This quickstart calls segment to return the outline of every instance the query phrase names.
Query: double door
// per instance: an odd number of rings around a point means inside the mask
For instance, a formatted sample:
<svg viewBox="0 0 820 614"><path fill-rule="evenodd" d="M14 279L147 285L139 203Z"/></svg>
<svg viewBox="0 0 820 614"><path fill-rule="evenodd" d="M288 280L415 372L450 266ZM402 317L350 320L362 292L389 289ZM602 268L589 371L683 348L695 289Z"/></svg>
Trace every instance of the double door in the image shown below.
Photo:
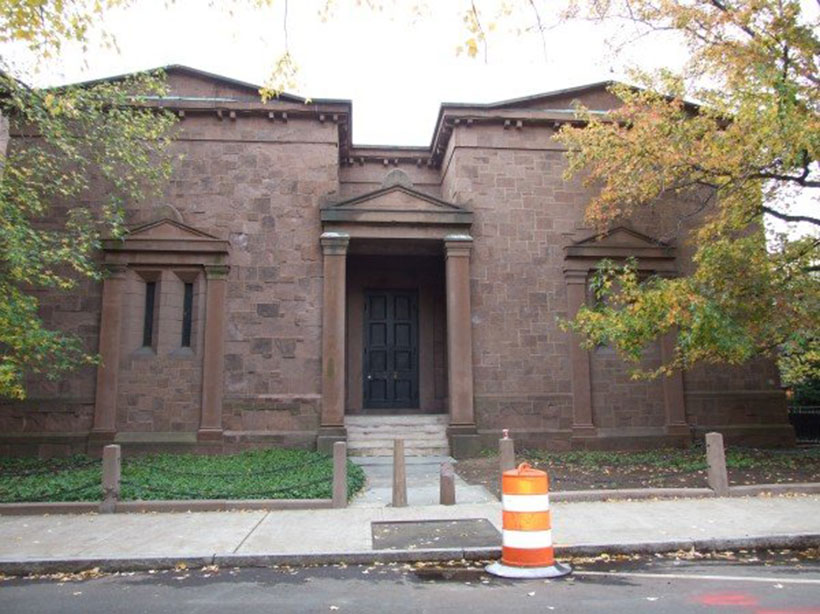
<svg viewBox="0 0 820 614"><path fill-rule="evenodd" d="M417 291L397 290L365 290L363 378L365 409L393 409L418 408L419 399L418 386L418 295Z"/></svg>

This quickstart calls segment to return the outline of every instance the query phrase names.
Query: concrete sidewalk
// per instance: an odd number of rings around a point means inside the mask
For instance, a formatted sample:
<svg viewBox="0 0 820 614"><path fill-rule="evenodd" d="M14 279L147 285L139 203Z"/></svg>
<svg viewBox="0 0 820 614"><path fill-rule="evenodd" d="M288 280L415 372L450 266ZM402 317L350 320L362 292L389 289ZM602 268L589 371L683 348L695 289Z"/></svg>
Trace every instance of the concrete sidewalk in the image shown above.
<svg viewBox="0 0 820 614"><path fill-rule="evenodd" d="M498 502L435 505L400 508L378 507L351 507L344 509L233 512L57 515L0 517L0 573L23 573L54 570L71 571L97 566L110 571L172 566L181 560L190 565L251 565L422 560L461 558L496 558L500 553L500 538L480 548L452 548L425 550L373 550L371 522L487 519L500 531L501 509ZM554 542L559 556L605 552L657 552L684 549L809 546L820 544L820 496L804 496L556 503L552 505Z"/></svg>

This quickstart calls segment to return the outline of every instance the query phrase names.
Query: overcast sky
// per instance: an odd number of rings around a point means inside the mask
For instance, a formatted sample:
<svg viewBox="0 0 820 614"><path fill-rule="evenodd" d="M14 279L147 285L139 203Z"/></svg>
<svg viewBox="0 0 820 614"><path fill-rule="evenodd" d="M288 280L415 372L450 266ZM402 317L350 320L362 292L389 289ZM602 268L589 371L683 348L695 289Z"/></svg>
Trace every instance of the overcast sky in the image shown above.
<svg viewBox="0 0 820 614"><path fill-rule="evenodd" d="M297 94L313 97L349 98L353 101L353 140L358 144L428 145L440 102L489 102L623 76L623 66L631 61L644 67L679 66L685 54L670 38L646 39L618 57L604 41L611 30L589 24L563 25L541 35L510 32L519 24L514 18L504 22L490 40L487 56L474 59L456 55L456 47L467 38L458 9L469 5L462 0L430 0L431 11L414 22L407 7L415 3L408 0L397 0L399 7L384 14L355 6L355 0L339 0L336 14L324 24L317 14L320 0L290 0L288 17L289 47L300 66ZM169 8L164 0L139 0L135 8L108 14L103 27L116 36L120 52L90 52L84 60L79 50L66 51L57 64L37 77L38 85L55 84L101 77L170 64L183 64L253 83L263 83L284 46L283 25L284 0L275 0L273 8L261 10L243 8L231 17L224 9L208 7L204 0L179 0ZM541 16L547 24L555 21L555 16L546 13ZM494 0L486 0L478 6L492 7ZM524 14L528 24L532 15Z"/></svg>
<svg viewBox="0 0 820 614"><path fill-rule="evenodd" d="M429 11L415 19L408 8L418 0L382 0L390 9L383 13L356 6L357 0L336 0L337 11L324 23L317 14L325 0L288 0L288 45L300 68L297 87L291 92L308 97L346 98L353 101L353 141L357 144L429 145L440 102L491 102L609 79L626 79L626 66L635 65L644 69L681 68L687 54L679 39L669 34L646 37L621 49L610 43L635 38L635 27L574 23L548 29L544 34L515 32L518 27L532 24L532 14L520 11L492 33L486 55L471 59L455 50L467 37L460 11L470 4L465 0L428 0ZM274 0L272 7L257 10L246 7L252 2L216 0L136 0L133 8L109 12L99 28L115 36L120 51L68 48L53 64L30 79L34 85L52 85L104 77L172 64L181 64L260 85L264 83L285 46L283 31L285 0ZM794 212L813 210L818 204L805 193L795 197L791 204ZM816 19L819 7L814 0L803 0L804 11ZM24 63L24 56L7 47L0 50L4 57ZM479 0L475 3L489 12L502 0ZM556 15L543 11L541 17L547 26L557 23ZM554 6L559 0L537 0L537 6ZM234 15L224 8L226 4L235 8ZM521 0L516 5L526 8L528 3Z"/></svg>

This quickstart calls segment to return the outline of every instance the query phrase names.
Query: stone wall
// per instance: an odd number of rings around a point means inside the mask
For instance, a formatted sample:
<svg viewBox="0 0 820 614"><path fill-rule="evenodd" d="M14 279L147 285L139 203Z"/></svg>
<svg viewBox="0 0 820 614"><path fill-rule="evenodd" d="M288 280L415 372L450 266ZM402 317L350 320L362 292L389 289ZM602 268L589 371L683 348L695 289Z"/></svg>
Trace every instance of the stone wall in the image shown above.
<svg viewBox="0 0 820 614"><path fill-rule="evenodd" d="M190 112L180 121L173 147L177 159L173 175L161 199L128 206L128 225L137 226L165 216L230 243L224 349L223 440L214 446L222 450L276 444L313 446L320 420L321 377L322 268L320 206L380 189L385 175L398 167L420 192L452 202L474 213L471 282L475 419L485 445L493 445L502 427L511 429L522 445L566 449L572 446L656 445L673 441L665 436L663 382L631 380L626 366L609 347L590 352L592 409L598 440L579 444L573 437L573 394L577 392L570 361L571 337L560 329L558 319L567 318L566 247L595 233L582 218L595 189L562 179L566 164L551 124L462 123L453 127L439 168L428 165L424 148L352 148L340 163L340 126L309 115L302 104L290 99L272 103L271 109L290 109L289 122L261 114ZM162 441L195 446L201 406L206 278L201 266L131 267L126 273L116 424L117 431L148 448ZM444 411L447 406L446 330L442 246L434 253L418 240L410 250L386 237L375 252L353 240L349 262L347 410L360 410L360 372L356 373L356 313L350 302L370 283L419 284L425 331L424 411ZM763 443L791 441L775 365L763 361L740 368L694 369L684 377L686 418L696 435L717 427L730 442ZM89 366L58 382L32 380L28 402L0 406L0 454L22 453L61 454L82 449L93 420L95 369ZM42 296L45 321L80 335L91 353L99 348L100 285L85 281L74 293ZM693 248L679 222L692 204L676 200L625 223L632 229L674 246L678 270L688 271ZM212 84L185 72L172 78L172 93L252 100L253 90L238 84ZM154 341L142 347L146 280L158 282ZM195 283L191 347L181 346L181 307L184 282ZM570 108L574 93L547 100L523 100L508 107L532 114L539 110ZM594 91L583 96L595 109L613 105L612 95ZM646 366L658 365L660 352L654 345L646 355Z"/></svg>
<svg viewBox="0 0 820 614"><path fill-rule="evenodd" d="M442 164L442 196L474 211L472 282L476 421L489 442L501 428L512 428L517 437L552 447L565 447L571 435L573 382L569 366L569 337L557 327L556 319L567 317L567 300L563 269L566 265L564 247L595 234L583 221L583 212L594 193L576 180L564 181L565 160L550 127L507 128L497 125L456 126ZM685 378L687 418L697 436L714 427L725 431L728 440L761 443L788 443L793 438L785 416L785 403L771 360L743 367L696 370ZM593 418L600 437L631 446L663 443L665 418L662 380L636 381L629 377L629 368L610 348L598 348L590 353ZM669 243L676 249L678 271L690 270L693 248L678 221L694 207L690 201L671 201L626 223L637 231ZM659 365L660 351L655 344L646 353L644 367ZM694 216L689 223L697 223L703 216Z"/></svg>

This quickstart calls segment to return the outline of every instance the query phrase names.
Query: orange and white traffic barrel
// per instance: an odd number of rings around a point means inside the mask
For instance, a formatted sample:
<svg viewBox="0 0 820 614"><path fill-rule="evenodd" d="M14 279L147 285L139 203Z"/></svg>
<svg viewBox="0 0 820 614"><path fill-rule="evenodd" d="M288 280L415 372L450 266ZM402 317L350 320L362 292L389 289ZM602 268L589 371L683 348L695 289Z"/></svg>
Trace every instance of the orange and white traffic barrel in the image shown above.
<svg viewBox="0 0 820 614"><path fill-rule="evenodd" d="M555 562L552 540L548 485L548 477L545 472L531 468L529 464L523 463L516 469L502 472L502 510L503 517L502 548L502 560L485 568L490 574L510 578L551 578L566 575L572 571L570 566Z"/></svg>

